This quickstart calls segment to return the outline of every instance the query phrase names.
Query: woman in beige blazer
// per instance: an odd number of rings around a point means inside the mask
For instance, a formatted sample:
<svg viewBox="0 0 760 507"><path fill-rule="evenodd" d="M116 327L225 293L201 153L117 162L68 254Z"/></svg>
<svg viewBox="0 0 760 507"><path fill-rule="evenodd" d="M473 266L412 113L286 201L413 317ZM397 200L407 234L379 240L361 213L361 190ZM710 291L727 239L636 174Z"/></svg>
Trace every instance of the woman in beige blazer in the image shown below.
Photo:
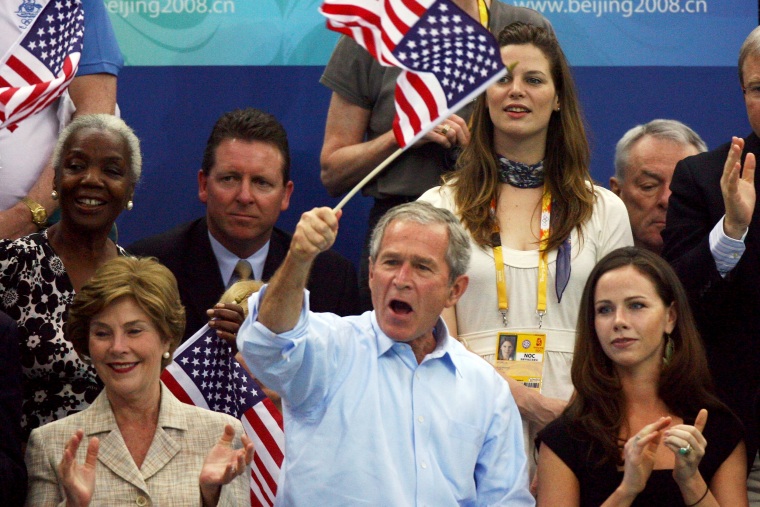
<svg viewBox="0 0 760 507"><path fill-rule="evenodd" d="M121 257L105 263L76 296L68 316L67 335L79 354L92 362L105 388L93 404L84 411L43 426L32 432L26 454L29 482L27 505L38 506L65 504L71 506L99 505L236 506L249 502L248 467L253 456L253 444L243 433L241 422L233 417L180 403L160 381L161 370L169 363L183 333L185 322L175 279L170 271L154 260ZM80 445L86 434L88 445Z"/></svg>

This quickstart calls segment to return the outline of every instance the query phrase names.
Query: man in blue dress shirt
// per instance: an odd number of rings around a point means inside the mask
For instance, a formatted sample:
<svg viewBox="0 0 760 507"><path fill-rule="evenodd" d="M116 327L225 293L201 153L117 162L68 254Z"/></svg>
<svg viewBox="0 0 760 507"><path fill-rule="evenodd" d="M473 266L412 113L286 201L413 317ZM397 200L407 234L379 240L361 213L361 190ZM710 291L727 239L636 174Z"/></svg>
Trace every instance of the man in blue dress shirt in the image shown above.
<svg viewBox="0 0 760 507"><path fill-rule="evenodd" d="M487 363L450 336L439 314L456 303L469 283L465 274L470 256L469 238L453 214L419 201L395 207L379 221L372 238L370 252L370 282L374 311L358 316L310 313L305 285L313 259L334 244L341 212L321 207L304 214L297 227L288 254L270 284L249 300L249 315L238 332L237 345L254 374L282 396L285 420L286 453L278 486L276 505L389 505L397 506L498 505L522 506L535 505L529 490L520 416L505 380Z"/></svg>

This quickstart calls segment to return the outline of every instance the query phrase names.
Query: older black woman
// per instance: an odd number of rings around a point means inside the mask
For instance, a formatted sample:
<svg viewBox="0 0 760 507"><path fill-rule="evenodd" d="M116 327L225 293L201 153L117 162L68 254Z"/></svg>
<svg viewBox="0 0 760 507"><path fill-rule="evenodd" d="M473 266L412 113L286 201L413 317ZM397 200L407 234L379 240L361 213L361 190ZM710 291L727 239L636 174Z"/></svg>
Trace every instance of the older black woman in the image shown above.
<svg viewBox="0 0 760 507"><path fill-rule="evenodd" d="M250 501L247 470L254 453L252 442L244 435L241 422L233 417L182 403L161 383L160 376L184 334L185 317L175 278L168 269L153 259L120 257L103 265L77 294L69 312L66 334L78 353L92 363L105 389L86 410L38 428L31 433L25 461L30 475L27 506L68 504L78 506L99 505L241 506Z"/></svg>
<svg viewBox="0 0 760 507"><path fill-rule="evenodd" d="M59 200L61 207L61 220L47 229L15 240L0 240L0 308L18 323L21 346L21 358L24 376L23 424L25 439L33 428L86 408L102 389L94 369L81 361L62 333L67 312L75 294L100 266L109 260L126 253L107 237L115 220L124 209L131 209L134 189L140 177L142 160L138 138L122 120L110 115L87 115L76 118L61 134L52 156L55 173L53 196Z"/></svg>

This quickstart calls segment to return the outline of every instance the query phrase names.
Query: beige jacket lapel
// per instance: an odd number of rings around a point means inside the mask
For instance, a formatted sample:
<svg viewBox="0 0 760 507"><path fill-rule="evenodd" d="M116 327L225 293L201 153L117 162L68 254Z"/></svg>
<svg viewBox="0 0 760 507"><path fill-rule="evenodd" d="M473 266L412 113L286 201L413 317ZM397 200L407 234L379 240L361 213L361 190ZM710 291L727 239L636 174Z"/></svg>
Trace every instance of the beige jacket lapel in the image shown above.
<svg viewBox="0 0 760 507"><path fill-rule="evenodd" d="M166 387L161 382L161 403L157 428L154 438L141 470L142 476L146 480L163 468L180 452L181 446L173 436L178 431L184 433L189 428L183 403L176 399Z"/></svg>
<svg viewBox="0 0 760 507"><path fill-rule="evenodd" d="M164 467L180 452L181 447L171 433L178 430L183 432L188 429L188 423L182 403L174 397L161 382L161 397L158 426L146 458L143 463L142 469L138 469L128 450L116 423L114 415L104 389L87 412L83 427L89 428L88 437L96 436L100 438L98 460L115 474L144 491L149 492L144 482Z"/></svg>
<svg viewBox="0 0 760 507"><path fill-rule="evenodd" d="M97 436L100 440L98 456L98 461L112 471L113 473L144 491L147 491L147 487L128 450L116 423L115 418L106 394L105 389L87 411L83 412L86 416L83 427L88 428L88 437Z"/></svg>

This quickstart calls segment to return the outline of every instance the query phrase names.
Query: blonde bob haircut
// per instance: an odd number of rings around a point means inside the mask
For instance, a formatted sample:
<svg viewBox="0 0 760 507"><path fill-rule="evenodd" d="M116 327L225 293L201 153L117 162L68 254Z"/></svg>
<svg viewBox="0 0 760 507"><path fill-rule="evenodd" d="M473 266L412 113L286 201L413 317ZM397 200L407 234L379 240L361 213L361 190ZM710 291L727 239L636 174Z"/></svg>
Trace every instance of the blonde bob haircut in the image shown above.
<svg viewBox="0 0 760 507"><path fill-rule="evenodd" d="M77 353L84 358L89 358L89 332L92 319L113 303L122 298L132 298L140 308L151 320L159 332L163 343L170 343L169 351L173 354L179 344L185 329L185 310L181 303L176 280L172 273L154 258L117 257L102 265L76 295L70 308L65 331L67 339L71 341ZM161 360L162 367L169 365L171 358Z"/></svg>

